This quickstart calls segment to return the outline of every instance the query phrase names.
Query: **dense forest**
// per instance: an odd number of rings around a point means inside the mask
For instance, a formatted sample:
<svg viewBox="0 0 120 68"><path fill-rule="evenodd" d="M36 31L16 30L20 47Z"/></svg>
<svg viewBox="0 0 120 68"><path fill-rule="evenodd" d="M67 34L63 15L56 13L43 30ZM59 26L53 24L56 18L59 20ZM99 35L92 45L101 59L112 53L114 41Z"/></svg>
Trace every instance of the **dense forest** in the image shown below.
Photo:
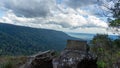
<svg viewBox="0 0 120 68"><path fill-rule="evenodd" d="M43 51L47 50L51 49L49 50L55 49L53 50L61 51L63 48L64 50L64 48L66 44L66 40L69 39L76 39L78 38L74 38L69 36L63 32L53 30L43 29L32 28L28 27L18 26L14 25L6 24L1 23L0 26L0 55L28 55L33 54L39 51Z"/></svg>

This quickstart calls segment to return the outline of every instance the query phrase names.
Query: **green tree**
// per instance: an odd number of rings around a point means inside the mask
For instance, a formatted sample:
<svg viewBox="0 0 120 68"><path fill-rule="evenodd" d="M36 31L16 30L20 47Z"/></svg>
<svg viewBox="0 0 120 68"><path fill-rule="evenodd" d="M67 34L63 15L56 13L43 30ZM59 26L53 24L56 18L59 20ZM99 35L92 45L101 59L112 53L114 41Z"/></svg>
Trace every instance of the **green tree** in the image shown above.
<svg viewBox="0 0 120 68"><path fill-rule="evenodd" d="M118 34L119 38L118 36L118 39L114 40L114 46L115 46L117 47L113 49L116 49L114 51L115 53L116 51L115 56L118 56L115 58L118 58L116 61L120 58L120 0L114 0L117 2L114 3L114 7L110 9L113 15L113 19L110 21L108 22L110 23L109 26L113 28L111 29L115 31L114 32Z"/></svg>
<svg viewBox="0 0 120 68"><path fill-rule="evenodd" d="M98 63L99 68L108 68L106 67L110 68L113 66L111 66L112 64L112 57L113 53L112 55L112 49L114 49L112 45L112 40L107 36L109 35L96 34L98 35L94 36L93 40L91 42L92 46L91 47L92 52L93 52L98 56L98 60L97 65Z"/></svg>
<svg viewBox="0 0 120 68"><path fill-rule="evenodd" d="M112 19L108 22L110 23L109 26L112 27L112 28L115 32L119 34L120 37L120 0L115 0L114 7L110 8L110 10L112 14L113 19Z"/></svg>

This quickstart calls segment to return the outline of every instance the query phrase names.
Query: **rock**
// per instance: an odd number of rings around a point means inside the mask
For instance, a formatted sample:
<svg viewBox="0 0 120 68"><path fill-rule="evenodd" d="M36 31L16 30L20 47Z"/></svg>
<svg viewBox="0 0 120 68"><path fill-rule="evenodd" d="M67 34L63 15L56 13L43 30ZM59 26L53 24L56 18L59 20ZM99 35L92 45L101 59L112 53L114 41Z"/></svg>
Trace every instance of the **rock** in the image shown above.
<svg viewBox="0 0 120 68"><path fill-rule="evenodd" d="M41 52L35 55L31 56L31 60L28 62L27 63L24 67L25 68L97 68L97 63L96 65L97 59L96 55L92 54L89 50L89 46L88 46L86 41L70 40L68 40L67 47L61 52L60 56L56 57L55 56L55 52L53 51L49 51Z"/></svg>
<svg viewBox="0 0 120 68"><path fill-rule="evenodd" d="M97 57L91 53L90 53L88 48L87 43L86 41L70 40L68 40L68 42L67 46L64 51L63 50L61 54L57 59L56 57L53 61L53 68L97 68L97 63L96 65L97 59Z"/></svg>
<svg viewBox="0 0 120 68"><path fill-rule="evenodd" d="M33 55L32 58L28 61L24 67L25 68L53 68L52 61L55 56L55 52L53 51L44 51L46 52L42 52L38 54L37 53L34 57ZM29 64L28 65L28 63L29 63Z"/></svg>
<svg viewBox="0 0 120 68"><path fill-rule="evenodd" d="M120 60L119 58L117 62L113 64L113 68L120 68Z"/></svg>

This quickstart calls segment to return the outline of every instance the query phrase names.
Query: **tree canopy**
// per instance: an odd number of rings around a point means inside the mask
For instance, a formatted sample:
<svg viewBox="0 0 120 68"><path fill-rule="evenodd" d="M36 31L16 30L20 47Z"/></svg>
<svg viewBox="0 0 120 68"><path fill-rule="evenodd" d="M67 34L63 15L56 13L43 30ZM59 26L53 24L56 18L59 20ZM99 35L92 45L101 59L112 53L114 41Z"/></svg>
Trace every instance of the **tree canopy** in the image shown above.
<svg viewBox="0 0 120 68"><path fill-rule="evenodd" d="M114 0L113 2L114 4L115 5L107 9L111 12L112 16L113 17L108 18L111 20L108 20L109 24L109 27L111 27L113 32L118 34L120 37L120 0Z"/></svg>
<svg viewBox="0 0 120 68"><path fill-rule="evenodd" d="M118 1L114 3L114 7L110 9L113 15L114 20L111 20L110 22L110 26L120 28L120 0L118 0Z"/></svg>

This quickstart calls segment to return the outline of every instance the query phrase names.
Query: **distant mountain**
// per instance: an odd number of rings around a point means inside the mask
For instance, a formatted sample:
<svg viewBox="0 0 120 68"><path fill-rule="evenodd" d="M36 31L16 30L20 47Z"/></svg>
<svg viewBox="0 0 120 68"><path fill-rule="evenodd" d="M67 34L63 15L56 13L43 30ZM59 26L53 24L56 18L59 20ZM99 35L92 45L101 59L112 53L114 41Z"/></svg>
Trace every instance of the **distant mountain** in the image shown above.
<svg viewBox="0 0 120 68"><path fill-rule="evenodd" d="M10 24L6 24L0 23L0 55L29 55L35 53L39 51L43 51L51 49L55 50L60 51L65 48L66 43L67 39L76 39L78 38L71 37L66 34L66 33L59 31L45 29L33 28L21 26L12 25Z"/></svg>
<svg viewBox="0 0 120 68"><path fill-rule="evenodd" d="M76 33L68 32L67 34L73 37L80 38L84 40L85 40L89 41L93 39L93 38L96 34L83 33ZM114 40L115 39L119 37L116 35L108 35L110 38Z"/></svg>

